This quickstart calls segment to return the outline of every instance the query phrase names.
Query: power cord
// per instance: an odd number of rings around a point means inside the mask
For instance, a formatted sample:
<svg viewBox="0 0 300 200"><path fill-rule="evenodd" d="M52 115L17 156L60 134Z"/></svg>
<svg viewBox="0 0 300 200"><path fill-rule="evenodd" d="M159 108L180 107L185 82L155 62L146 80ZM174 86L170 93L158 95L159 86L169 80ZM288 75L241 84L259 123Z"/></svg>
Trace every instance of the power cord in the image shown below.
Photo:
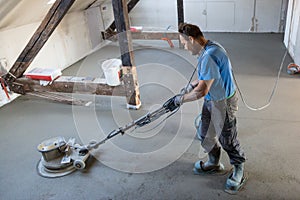
<svg viewBox="0 0 300 200"><path fill-rule="evenodd" d="M270 106L271 102L273 98L278 85L279 80L280 76L283 66L285 60L288 52L288 50L286 50L281 62L281 63L277 76L274 86L268 101L267 104L266 104L263 106L255 108L248 105L244 98L244 97L239 87L236 79L233 72L232 71L234 81L236 85L238 91L242 101L247 108L253 111L259 111L264 109Z"/></svg>

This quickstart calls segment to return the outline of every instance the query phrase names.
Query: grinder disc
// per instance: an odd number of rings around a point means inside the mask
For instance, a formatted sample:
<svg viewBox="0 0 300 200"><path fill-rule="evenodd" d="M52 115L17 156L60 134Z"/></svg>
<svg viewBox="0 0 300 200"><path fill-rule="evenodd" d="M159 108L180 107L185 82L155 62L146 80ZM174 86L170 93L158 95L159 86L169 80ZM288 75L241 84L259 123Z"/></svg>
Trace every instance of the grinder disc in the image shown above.
<svg viewBox="0 0 300 200"><path fill-rule="evenodd" d="M40 159L37 164L36 168L39 175L43 177L49 178L53 178L65 176L75 171L77 169L72 165L56 169L50 169L44 166L42 160L43 159Z"/></svg>

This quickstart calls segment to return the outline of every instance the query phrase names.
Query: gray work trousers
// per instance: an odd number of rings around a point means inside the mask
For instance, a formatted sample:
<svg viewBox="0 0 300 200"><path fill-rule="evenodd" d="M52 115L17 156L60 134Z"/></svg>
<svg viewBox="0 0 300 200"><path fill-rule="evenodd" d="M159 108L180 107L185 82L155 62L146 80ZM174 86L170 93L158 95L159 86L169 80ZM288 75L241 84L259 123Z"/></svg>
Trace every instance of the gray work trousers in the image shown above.
<svg viewBox="0 0 300 200"><path fill-rule="evenodd" d="M230 98L219 101L212 101L204 100L202 111L202 118L201 116L202 123L200 127L201 129L200 135L201 137L201 144L206 152L214 154L214 152L218 152L220 150L220 146L226 151L230 159L230 164L235 165L240 164L245 162L245 156L243 151L237 138L237 126L236 113L238 109L237 103L238 99L237 94L235 94Z"/></svg>

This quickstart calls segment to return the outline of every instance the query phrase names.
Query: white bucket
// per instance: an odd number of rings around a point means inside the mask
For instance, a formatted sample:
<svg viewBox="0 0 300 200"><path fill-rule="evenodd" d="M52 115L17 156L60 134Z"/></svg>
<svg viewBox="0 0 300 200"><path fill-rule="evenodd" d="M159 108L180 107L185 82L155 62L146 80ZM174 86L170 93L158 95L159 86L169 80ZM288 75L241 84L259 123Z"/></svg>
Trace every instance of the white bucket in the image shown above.
<svg viewBox="0 0 300 200"><path fill-rule="evenodd" d="M111 59L107 60L102 63L102 67L106 81L107 84L111 86L116 86L120 85L120 79L119 74L120 76L120 71L122 63L123 62L119 59Z"/></svg>

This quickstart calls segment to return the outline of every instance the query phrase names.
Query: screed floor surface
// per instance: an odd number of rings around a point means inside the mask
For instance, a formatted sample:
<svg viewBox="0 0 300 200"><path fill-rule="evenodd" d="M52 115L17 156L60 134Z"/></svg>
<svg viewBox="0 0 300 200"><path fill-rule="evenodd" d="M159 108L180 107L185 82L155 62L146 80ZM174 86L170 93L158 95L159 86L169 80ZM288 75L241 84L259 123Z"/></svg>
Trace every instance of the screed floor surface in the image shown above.
<svg viewBox="0 0 300 200"><path fill-rule="evenodd" d="M93 102L90 106L73 106L26 95L0 108L0 160L1 164L0 179L0 199L98 199L102 200L119 199L299 199L300 189L300 153L299 149L300 131L299 93L300 75L291 76L286 73L286 67L292 61L289 56L285 59L280 80L270 106L262 111L251 111L239 100L238 125L239 139L247 157L245 168L248 178L246 185L237 195L233 196L223 192L227 176L201 176L193 175L192 169L195 161L206 158L195 135L194 119L200 112L202 101L184 104L177 113L156 127L163 117L149 125L117 136L93 151L85 169L60 178L51 179L42 177L37 174L36 165L41 156L36 146L43 141L60 135L67 139L74 137L79 144L86 144L93 139L98 141L104 138L109 132L134 120L150 111L155 109L170 97L177 93L187 83L196 63L196 59L187 52L177 48L171 49L165 41L134 41L135 54L142 104L142 109L135 111L126 109L126 101L124 97L114 97L87 95L75 95L75 98ZM238 84L243 93L245 99L251 106L258 107L266 104L271 94L282 58L285 52L282 34L234 34L227 33L219 34L207 33L206 37L222 44L230 56ZM118 45L112 42L64 71L64 75L104 77L100 65L105 59L120 57ZM226 153L222 152L222 161L227 169L231 168Z"/></svg>

